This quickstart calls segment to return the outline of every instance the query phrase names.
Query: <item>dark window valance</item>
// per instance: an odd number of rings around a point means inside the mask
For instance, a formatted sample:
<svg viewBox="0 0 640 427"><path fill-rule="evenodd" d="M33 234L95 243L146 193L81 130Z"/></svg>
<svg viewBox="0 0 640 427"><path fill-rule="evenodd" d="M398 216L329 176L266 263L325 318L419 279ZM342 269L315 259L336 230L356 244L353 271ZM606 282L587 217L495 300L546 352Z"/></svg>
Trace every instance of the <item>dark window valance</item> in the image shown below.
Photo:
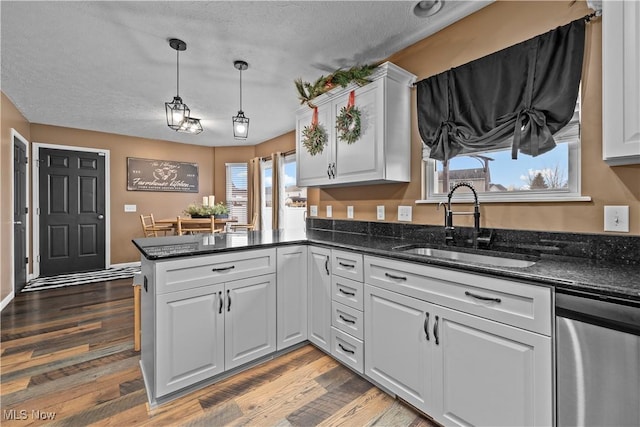
<svg viewBox="0 0 640 427"><path fill-rule="evenodd" d="M417 83L417 110L419 131L423 141L430 150L430 158L445 161L457 155L512 147L512 158L517 158L518 151L533 156L545 153L555 147L553 135L570 121L573 115L578 94L583 62L585 21L580 19L536 37L421 81Z"/></svg>

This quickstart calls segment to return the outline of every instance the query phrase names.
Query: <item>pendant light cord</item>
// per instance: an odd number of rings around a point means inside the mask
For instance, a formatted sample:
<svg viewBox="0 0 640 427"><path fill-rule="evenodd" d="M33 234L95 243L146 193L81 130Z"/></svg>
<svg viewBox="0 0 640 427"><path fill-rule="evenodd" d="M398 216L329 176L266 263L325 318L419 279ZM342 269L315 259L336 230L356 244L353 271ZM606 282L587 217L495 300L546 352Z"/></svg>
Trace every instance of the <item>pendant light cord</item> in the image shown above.
<svg viewBox="0 0 640 427"><path fill-rule="evenodd" d="M240 69L240 110L242 113L242 69Z"/></svg>
<svg viewBox="0 0 640 427"><path fill-rule="evenodd" d="M177 57L177 95L176 95L179 99L179 49L176 49Z"/></svg>

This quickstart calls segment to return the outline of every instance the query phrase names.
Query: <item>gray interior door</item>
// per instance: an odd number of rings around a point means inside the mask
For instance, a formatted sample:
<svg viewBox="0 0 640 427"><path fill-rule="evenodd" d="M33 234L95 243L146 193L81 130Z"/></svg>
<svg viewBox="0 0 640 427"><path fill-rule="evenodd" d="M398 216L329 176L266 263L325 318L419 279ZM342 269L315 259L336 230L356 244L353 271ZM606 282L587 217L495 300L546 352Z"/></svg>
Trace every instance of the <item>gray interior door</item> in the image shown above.
<svg viewBox="0 0 640 427"><path fill-rule="evenodd" d="M26 243L27 209L26 203L27 191L26 181L27 159L26 147L21 141L14 137L13 147L14 151L14 212L13 216L14 230L14 273L15 293L18 294L25 285L27 276L26 269L27 262Z"/></svg>
<svg viewBox="0 0 640 427"><path fill-rule="evenodd" d="M44 148L40 148L39 155L40 254L40 276L47 276L65 273L105 269L105 168L104 155L98 153Z"/></svg>

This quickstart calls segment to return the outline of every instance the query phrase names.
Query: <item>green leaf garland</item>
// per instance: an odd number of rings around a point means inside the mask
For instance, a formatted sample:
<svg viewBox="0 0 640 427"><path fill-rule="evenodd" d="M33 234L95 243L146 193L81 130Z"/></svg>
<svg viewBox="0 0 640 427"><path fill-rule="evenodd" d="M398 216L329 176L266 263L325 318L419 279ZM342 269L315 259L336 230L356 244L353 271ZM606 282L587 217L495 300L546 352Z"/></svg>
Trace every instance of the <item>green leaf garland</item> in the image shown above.
<svg viewBox="0 0 640 427"><path fill-rule="evenodd" d="M300 78L294 81L298 93L298 97L301 104L307 104L311 109L315 107L311 100L324 93L338 86L347 87L349 83L353 82L362 87L371 81L368 78L376 68L376 65L371 65L355 66L347 70L340 69L328 76L320 76L313 84L309 82L305 82Z"/></svg>

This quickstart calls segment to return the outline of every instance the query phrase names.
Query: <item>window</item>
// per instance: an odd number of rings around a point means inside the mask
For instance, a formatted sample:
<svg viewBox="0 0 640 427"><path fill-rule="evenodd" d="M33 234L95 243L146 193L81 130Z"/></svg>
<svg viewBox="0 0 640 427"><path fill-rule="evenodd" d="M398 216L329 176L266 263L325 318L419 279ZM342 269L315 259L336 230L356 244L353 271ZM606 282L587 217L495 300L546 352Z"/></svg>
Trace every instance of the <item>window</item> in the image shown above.
<svg viewBox="0 0 640 427"><path fill-rule="evenodd" d="M295 154L286 155L284 161L284 171L283 176L285 188L284 203L284 223L283 228L288 229L305 228L305 217L307 202L307 191L306 187L298 187L296 184L296 159Z"/></svg>
<svg viewBox="0 0 640 427"><path fill-rule="evenodd" d="M566 126L554 135L557 146L549 152L533 157L520 153L515 161L511 157L511 148L483 152L454 157L447 164L428 158L428 154L423 154L423 200L418 202L427 203L446 201L448 192L458 182L470 182L478 193L479 199L484 202L527 201L563 201L591 200L580 195L580 106L578 101L573 118ZM455 197L464 200L463 193L467 191L462 187Z"/></svg>
<svg viewBox="0 0 640 427"><path fill-rule="evenodd" d="M280 173L284 183L284 195L283 199L284 203L281 207L283 214L281 228L287 229L304 228L305 224L305 218L307 194L307 189L296 186L296 163L295 154L285 155L283 169ZM273 166L272 160L268 160L261 163L262 187L262 230L270 230L272 227L272 207L273 203L272 198L272 188Z"/></svg>
<svg viewBox="0 0 640 427"><path fill-rule="evenodd" d="M226 163L226 202L229 208L229 217L237 219L239 223L247 223L247 163Z"/></svg>

